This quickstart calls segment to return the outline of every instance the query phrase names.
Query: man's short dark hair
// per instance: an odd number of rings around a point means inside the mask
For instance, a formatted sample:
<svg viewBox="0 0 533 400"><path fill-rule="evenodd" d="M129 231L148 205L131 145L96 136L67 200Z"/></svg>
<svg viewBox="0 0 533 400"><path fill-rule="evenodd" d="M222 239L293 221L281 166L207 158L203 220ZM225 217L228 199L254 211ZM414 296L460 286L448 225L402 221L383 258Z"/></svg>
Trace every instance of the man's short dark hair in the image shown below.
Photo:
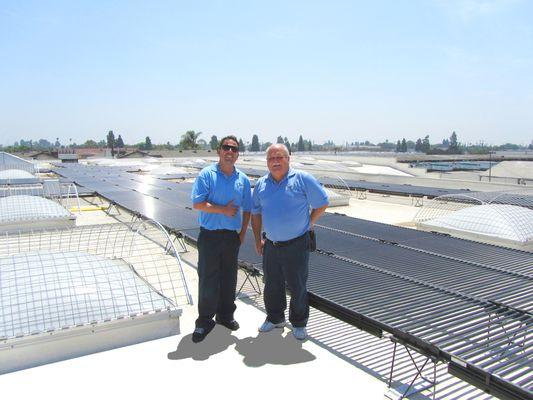
<svg viewBox="0 0 533 400"><path fill-rule="evenodd" d="M239 147L239 142L237 138L236 137L232 135L229 135L224 137L219 141L218 145L218 149L221 149L221 147L227 139L228 140L232 140L236 142Z"/></svg>

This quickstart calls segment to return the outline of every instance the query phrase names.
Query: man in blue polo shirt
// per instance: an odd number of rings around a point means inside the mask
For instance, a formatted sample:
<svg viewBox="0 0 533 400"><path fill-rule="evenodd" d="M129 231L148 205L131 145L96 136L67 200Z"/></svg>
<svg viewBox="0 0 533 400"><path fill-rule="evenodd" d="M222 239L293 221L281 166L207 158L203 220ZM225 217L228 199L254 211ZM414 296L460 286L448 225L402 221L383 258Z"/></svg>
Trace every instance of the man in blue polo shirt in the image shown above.
<svg viewBox="0 0 533 400"><path fill-rule="evenodd" d="M305 340L307 336L306 328L309 312L307 288L310 236L313 226L328 206L328 197L319 182L309 173L290 168L290 158L288 150L283 144L274 144L267 149L267 165L270 173L259 179L254 188L252 212L252 226L255 238L257 253L263 255L263 269L265 285L264 292L264 300L267 313L266 319L259 329L260 333L284 326L286 303L285 287L287 285L291 294L289 317L295 338Z"/></svg>
<svg viewBox="0 0 533 400"><path fill-rule="evenodd" d="M246 175L234 167L238 157L239 146L236 136L226 136L220 142L218 149L219 161L203 169L199 174L194 184L191 196L194 209L199 210L200 233L198 239L198 271L199 281L198 310L199 314L192 337L193 342L201 342L215 326L215 321L231 330L237 330L240 326L234 318L237 275L237 259L240 246L244 239L250 219L251 201L251 193L250 182Z"/></svg>

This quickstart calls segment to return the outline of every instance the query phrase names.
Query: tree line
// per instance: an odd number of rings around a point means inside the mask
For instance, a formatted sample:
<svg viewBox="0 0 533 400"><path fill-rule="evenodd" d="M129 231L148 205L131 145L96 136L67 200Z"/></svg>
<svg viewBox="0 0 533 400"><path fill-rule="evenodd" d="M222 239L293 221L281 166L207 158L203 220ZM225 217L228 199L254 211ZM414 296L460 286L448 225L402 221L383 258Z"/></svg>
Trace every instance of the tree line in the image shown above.
<svg viewBox="0 0 533 400"><path fill-rule="evenodd" d="M488 146L482 143L476 144L463 144L458 141L458 136L454 130L449 138L444 139L441 143L431 144L429 134L414 141L403 138L394 143L387 140L381 143L374 144L370 141L346 143L340 146L329 140L322 144L316 144L300 135L296 142L292 142L285 136L277 136L276 143L284 143L291 152L316 151L342 151L347 150L384 151L401 153L412 152L419 152L429 154L461 154L465 152L472 154L486 154L491 151L518 150L528 149L533 150L533 142L527 147L509 143L498 146ZM145 151L154 150L217 150L219 143L219 138L215 135L211 135L209 142L202 138L203 132L190 130L179 136L178 144L174 145L169 142L165 144L154 144L148 135L143 141L133 144L125 144L121 134L116 135L111 129L103 140L97 141L90 139L82 144L77 144L70 139L68 144L61 143L58 137L54 142L46 139L32 140L26 140L22 139L9 146L4 147L0 144L0 149L10 152L47 151L69 148L109 148L113 154L122 153L127 149L137 149ZM265 151L272 143L268 141L261 142L258 135L254 134L251 141L246 143L239 137L239 147L241 152L248 151L252 152Z"/></svg>
<svg viewBox="0 0 533 400"><path fill-rule="evenodd" d="M405 138L397 141L395 152L404 153L411 151L419 152L429 154L462 154L463 150L457 139L457 135L454 130L449 139L444 139L441 144L433 145L430 144L429 135L427 135L423 138L419 138L414 142L407 142Z"/></svg>
<svg viewBox="0 0 533 400"><path fill-rule="evenodd" d="M138 144L133 146L143 150L152 150L157 148L185 150L216 150L219 145L219 139L216 135L212 135L208 144L204 139L199 137L203 134L194 130L190 130L181 135L178 145L174 146L169 143L165 145L153 145L149 136L146 137L144 142ZM287 137L278 136L276 143L284 143L290 151L309 151L313 150L313 143L309 140L305 140L301 134L297 142L290 142ZM242 138L239 138L239 148L240 152L247 151L255 152L264 151L273 143L267 141L260 143L258 134L253 134L251 143L245 144ZM107 147L114 151L115 148L119 149L125 146L120 134L116 140L113 131L109 131L107 138Z"/></svg>

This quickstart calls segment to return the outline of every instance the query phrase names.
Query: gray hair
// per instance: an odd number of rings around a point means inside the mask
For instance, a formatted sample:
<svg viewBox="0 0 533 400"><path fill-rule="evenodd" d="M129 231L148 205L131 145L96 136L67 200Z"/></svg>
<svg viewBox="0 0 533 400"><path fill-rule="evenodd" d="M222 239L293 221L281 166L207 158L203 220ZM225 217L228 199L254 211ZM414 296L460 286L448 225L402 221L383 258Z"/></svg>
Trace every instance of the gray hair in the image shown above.
<svg viewBox="0 0 533 400"><path fill-rule="evenodd" d="M276 143L269 146L266 151L266 153L267 157L269 153L274 150L280 150L284 152L287 157L289 157L289 151L285 144L280 143Z"/></svg>

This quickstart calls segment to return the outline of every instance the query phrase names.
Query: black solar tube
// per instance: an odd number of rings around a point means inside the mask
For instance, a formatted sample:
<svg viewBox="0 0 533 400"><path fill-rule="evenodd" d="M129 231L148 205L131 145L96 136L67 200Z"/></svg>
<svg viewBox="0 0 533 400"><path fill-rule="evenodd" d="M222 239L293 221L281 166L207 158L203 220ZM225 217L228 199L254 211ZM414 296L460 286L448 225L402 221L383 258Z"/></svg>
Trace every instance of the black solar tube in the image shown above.
<svg viewBox="0 0 533 400"><path fill-rule="evenodd" d="M479 367L487 371L489 371L491 364L499 364L503 358L509 359L509 363L507 368L498 372L488 372L491 374L496 375L508 380L513 381L517 379L521 379L527 373L524 369L524 366L529 364L529 369L531 369L531 360L526 360L524 361L520 354L521 350L519 349L515 349L512 351L508 351L502 356L498 359L490 358L490 363L480 363L469 361L470 363ZM531 376L529 385L531 386ZM530 376L532 371L529 371Z"/></svg>
<svg viewBox="0 0 533 400"><path fill-rule="evenodd" d="M482 271L479 272L467 265L455 262L450 262L425 256L423 257L412 256L411 254L403 254L386 245L382 245L388 252L387 257L376 258L375 264L386 265L386 268L392 270L434 283L447 286L453 285L455 290L464 290L473 291L501 289L503 284L528 285L528 283L519 281L515 278L492 272L492 278ZM392 262L386 263L386 258L390 258ZM478 282L482 280L484 284L480 286Z"/></svg>
<svg viewBox="0 0 533 400"><path fill-rule="evenodd" d="M429 321L424 324L417 322L415 329L408 327L408 331L418 336L422 336L433 342L439 342L443 337L453 340L449 333L449 329L455 329L459 336L463 335L469 332L475 332L488 326L488 315L480 314L478 310L460 319L460 315L454 318L447 319L443 318L439 321L433 323ZM439 331L433 329L434 326L439 326Z"/></svg>
<svg viewBox="0 0 533 400"><path fill-rule="evenodd" d="M425 314L431 314L423 303L419 302L420 298L420 293L415 293L411 299L406 299L405 295L403 301L395 306L391 306L389 303L385 310L382 304L375 307L371 307L367 304L363 305L359 305L358 309L373 316L377 319L383 319L392 313L403 315L402 312L408 311L417 312L419 311ZM346 305L353 302L347 301L351 298L343 298L338 296L338 293L336 296L337 300L346 302ZM441 302L451 308L449 296L444 296L447 298ZM429 294L421 292L423 296L428 296L433 299L435 298ZM388 293L391 290L387 287L385 287ZM369 299L365 299L365 303L367 303Z"/></svg>
<svg viewBox="0 0 533 400"><path fill-rule="evenodd" d="M496 300L500 303L508 305L511 305L516 308L523 310L523 311L531 314L533 307L532 295L531 291L526 288L518 291L508 296L500 297L493 299Z"/></svg>
<svg viewBox="0 0 533 400"><path fill-rule="evenodd" d="M493 376L499 376L505 379L521 386L525 387L531 391L533 388L533 380L531 376L531 361L524 361L526 362L517 363L517 365L510 369L502 373L493 373L492 377ZM526 378L522 380L525 376Z"/></svg>
<svg viewBox="0 0 533 400"><path fill-rule="evenodd" d="M418 240L415 244L409 242L409 246L445 255L451 255L457 258L488 266L492 266L510 272L519 272L530 278L533 277L531 269L533 253L499 247L491 245L478 243L456 238L447 237L440 240L435 240L431 238L426 238Z"/></svg>
<svg viewBox="0 0 533 400"><path fill-rule="evenodd" d="M531 277L532 253L464 240L427 232L423 232L370 221L366 221L335 214L327 214L320 219L320 225L375 238L388 240L423 250L439 253L472 262L484 261L488 266L497 266L512 271L517 268L505 268L509 262L513 264L523 264L526 268L525 273L528 269Z"/></svg>
<svg viewBox="0 0 533 400"><path fill-rule="evenodd" d="M528 275L514 270L509 270L502 266L490 265L486 263L482 263L455 256L451 254L447 254L440 253L433 251L428 250L407 244L398 244L398 246L420 252L426 253L435 256L450 260L457 261L475 266L486 269L492 269L512 275L522 277L528 279L529 281L533 281L533 276Z"/></svg>
<svg viewBox="0 0 533 400"><path fill-rule="evenodd" d="M405 326L407 317L411 322L414 318L418 322L422 320L434 321L433 315L435 308L430 306L424 302L410 302L403 305L403 304L398 307L391 308L389 307L381 312L377 311L373 314L378 318L385 318L398 325ZM454 310L453 306L464 311L467 307L464 303L458 299L454 299L449 296L446 296L439 299L435 299L431 301L431 304L439 305L440 309L445 309L450 312ZM395 317L399 314L399 318Z"/></svg>
<svg viewBox="0 0 533 400"><path fill-rule="evenodd" d="M478 365L492 373L497 373L498 370L501 373L510 374L526 366L533 367L533 362L530 358L533 354L533 350L525 351L523 349L519 349L520 354L512 359L506 361L496 360L490 360L486 362ZM498 363L492 367L488 366L493 363L496 362Z"/></svg>
<svg viewBox="0 0 533 400"><path fill-rule="evenodd" d="M343 321L347 322L376 336L381 337L381 330L391 331L392 328L383 323L363 314L351 309L346 308L335 302L321 297L313 293L309 293L309 302L310 306L327 313Z"/></svg>
<svg viewBox="0 0 533 400"><path fill-rule="evenodd" d="M409 329L410 332L419 336L424 337L431 341L440 345L454 342L458 338L484 330L488 329L492 326L493 322L489 320L488 315L482 314L477 316L470 316L469 319L462 319L454 321L452 325L450 326L448 321L445 321L441 324L431 324L432 327L435 326L441 327L447 331L443 332L440 332L433 329L429 329L418 323L417 326L422 329L413 330ZM451 333L452 329L455 333Z"/></svg>
<svg viewBox="0 0 533 400"><path fill-rule="evenodd" d="M479 360L476 356L487 352L494 349L499 349L503 346L507 345L509 341L509 335L505 332L499 334L495 336L485 331L484 336L481 331L475 338L477 342L476 346L473 346L472 343L463 343L462 345L456 344L452 345L448 344L438 343L439 347L445 348L446 350L451 352L455 355L468 360L474 359ZM517 329L513 332L519 333L525 329ZM486 353L484 357L487 357Z"/></svg>
<svg viewBox="0 0 533 400"><path fill-rule="evenodd" d="M464 272L465 268L465 263L457 259L450 263L450 258L435 258L436 255L423 252L404 246L395 246L381 243L373 239L367 239L340 232L330 231L322 229L320 233L328 244L333 244L333 248L341 249L345 249L350 252L351 258L354 255L361 257L365 256L369 257L368 255L362 254L353 248L353 244L359 242L362 246L366 246L370 249L382 246L395 254L404 254L408 259L412 260L413 255L411 252L415 251L421 255L415 256L419 261L417 266L422 266L427 265L427 269L432 272L437 276L439 275L435 268L431 266L433 262L438 262L442 265L446 265L448 269L453 268ZM492 275L501 279L502 276L506 277L502 271L491 271ZM483 271L486 267L479 265L470 265L470 269ZM327 249L331 251L331 246ZM427 263L422 261L427 259ZM332 250L337 253L339 251ZM393 259L392 255L390 258Z"/></svg>
<svg viewBox="0 0 533 400"><path fill-rule="evenodd" d="M362 299L358 297L354 299L353 293L346 295L337 292L334 297L336 301L341 302L346 305L365 312L366 313L371 313L375 315L375 310L381 310L387 306L392 307L386 303L382 303L370 308L368 304L368 299ZM309 291L318 294L324 293L325 294L329 292L326 290L317 290L312 284Z"/></svg>
<svg viewBox="0 0 533 400"><path fill-rule="evenodd" d="M412 278L408 276L402 275L392 271L385 269L372 266L368 264L364 264L366 268L371 270L378 271L383 274L393 276L402 279L406 282L411 282L420 285L432 288L446 293L450 293L464 298L469 298L477 301L487 302L482 299L469 295L465 293L461 293L456 291L435 285L429 282L420 281L419 279ZM359 264L363 265L362 263Z"/></svg>
<svg viewBox="0 0 533 400"><path fill-rule="evenodd" d="M434 325L444 328L450 325L460 325L472 321L472 318L480 316L479 306L475 305L468 310L463 309L450 311L449 309L442 310L438 313L434 313L424 320L418 319L416 323L411 323L407 327L405 323L397 322L398 326L402 329L408 329L410 332L422 335L425 334L428 329L428 324Z"/></svg>
<svg viewBox="0 0 533 400"><path fill-rule="evenodd" d="M505 333L491 332L487 334L488 330L487 326L482 326L472 332L466 331L459 334L452 339L448 340L444 345L441 341L432 341L441 348L460 356L471 361L476 355L487 353L492 348L500 349L502 345L504 346L509 342L509 338ZM503 339L499 341L498 339Z"/></svg>
<svg viewBox="0 0 533 400"><path fill-rule="evenodd" d="M373 282L380 281L386 277L387 277L387 281L390 285L391 282L395 284L393 287L398 285L398 291L402 292L405 299L406 295L405 293L406 289L405 287L407 282L415 283L413 281L405 280L388 273L383 272L376 269L365 267L368 271L372 271L372 274L365 273L367 274L362 273L361 277L365 277L367 279L372 279ZM390 292L391 287L388 287L385 293L379 292L375 295L380 297L387 296L393 296L397 299L403 297ZM327 282L328 276L321 276L322 280L327 284L330 284ZM341 282L347 283L349 282L344 279L336 279L336 282L343 283ZM372 286L367 290L373 291ZM424 294L430 296L430 294L426 293ZM368 276L372 276L372 278L368 278ZM424 291L424 288L419 291ZM379 285L375 287L382 287Z"/></svg>
<svg viewBox="0 0 533 400"><path fill-rule="evenodd" d="M533 380L531 372L531 364L529 361L528 366L528 370L527 374L513 375L511 375L511 377L512 381L516 383L519 387L521 386L526 388L531 392L533 389ZM526 376L526 378L522 380L518 380L524 376L524 375Z"/></svg>
<svg viewBox="0 0 533 400"><path fill-rule="evenodd" d="M318 289L322 288L327 289L334 290L337 295L347 295L353 298L354 295L368 301L372 300L377 302L386 295L391 296L390 290L401 291L405 287L404 283L399 280L392 280L388 282L388 288L387 292L380 291L376 291L376 286L371 285L376 282L376 277L369 274L363 270L357 272L356 275L357 282L350 281L351 276L347 276L343 282L342 276L336 275L331 277L331 272L324 274L317 273L313 264L311 264L309 274L310 275L309 284ZM337 274L345 271L335 271Z"/></svg>
<svg viewBox="0 0 533 400"><path fill-rule="evenodd" d="M485 331L478 339L486 344L478 346L478 348L473 347L468 349L460 350L460 354L464 357L468 357L469 360L477 361L484 358L488 357L487 353L494 348L500 348L501 346L508 347L510 344L510 338L516 337L522 339L522 333L526 335L531 328L531 325L512 324L508 322L506 329L503 328L494 330L497 332L490 332ZM531 338L523 340L531 342ZM475 357L481 355L483 356L478 358ZM517 341L521 342L522 340Z"/></svg>
<svg viewBox="0 0 533 400"><path fill-rule="evenodd" d="M494 325L494 321L489 314L482 314L478 319L466 324L457 326L458 331L456 335L448 334L446 335L429 333L429 336L433 342L437 343L444 346L455 341L457 335L458 336L474 333L485 330L486 331L491 329L495 331ZM515 312L510 310L505 313L501 316L512 322L522 323L518 318L521 317ZM416 333L418 334L425 335L422 333Z"/></svg>
<svg viewBox="0 0 533 400"><path fill-rule="evenodd" d="M485 276L483 285L479 285L479 281L482 281L481 277L471 281L457 274L453 274L452 271L465 272L473 277L474 271L478 275L475 266L471 272L467 271L473 267L456 262L449 263L444 260L436 259L437 264L420 269L419 266L429 265L431 262L431 256L421 253L421 257L415 258L419 268L412 267L408 264L413 260L409 250L400 250L395 246L384 244L373 243L367 243L372 247L378 246L386 248L388 253L386 257L383 255L380 257L363 254L355 257L351 254L350 258L355 258L360 262L367 262L373 259L375 264L382 264L387 265L387 269L409 275L414 278L428 281L431 284L437 284L446 286L456 291L463 291L478 296L482 295L491 299L498 300L499 292L508 292L520 286L527 286L527 282L522 282L519 278L508 275L502 272L496 271L484 272L494 276L492 281ZM340 233L333 233L336 239L344 239ZM521 302L514 305L518 307L525 305ZM501 289L506 284L511 287L506 289ZM355 242L366 239L355 238ZM454 286L450 286L450 282L456 282ZM429 272L421 273L424 269ZM448 274L443 275L444 270ZM389 260L393 261L385 264Z"/></svg>
<svg viewBox="0 0 533 400"><path fill-rule="evenodd" d="M359 280L363 283L370 283L374 284L364 291L358 290L357 297L366 303L372 303L365 306L367 312L382 310L384 305L392 306L390 300L392 300L395 307L400 307L404 304L408 304L412 305L414 301L420 302L424 298L433 298L432 294L419 289L416 293L405 292L405 282L401 282L399 279L395 281L393 280L388 281L386 286L379 286L380 280L374 279L363 278ZM336 292L336 298L340 300L344 300L348 301L354 298L354 291L344 289L340 291L341 285ZM313 284L316 289L321 287ZM321 283L327 285L328 281Z"/></svg>

